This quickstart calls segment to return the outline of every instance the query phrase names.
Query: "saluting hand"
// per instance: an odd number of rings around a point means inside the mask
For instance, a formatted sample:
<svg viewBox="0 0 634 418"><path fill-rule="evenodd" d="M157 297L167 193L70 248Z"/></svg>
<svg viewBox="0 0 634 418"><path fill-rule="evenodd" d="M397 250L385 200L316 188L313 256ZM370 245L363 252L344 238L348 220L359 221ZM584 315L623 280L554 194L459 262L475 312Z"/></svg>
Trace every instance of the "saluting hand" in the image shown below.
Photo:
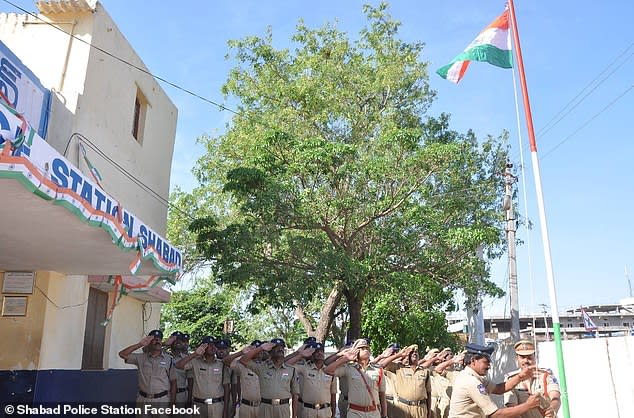
<svg viewBox="0 0 634 418"><path fill-rule="evenodd" d="M144 347L148 346L154 339L154 336L147 336L143 338L139 343L140 344Z"/></svg>
<svg viewBox="0 0 634 418"><path fill-rule="evenodd" d="M174 342L176 340L176 336L171 336L165 341L164 345L167 346L171 346Z"/></svg>
<svg viewBox="0 0 634 418"><path fill-rule="evenodd" d="M201 356L203 356L209 344L207 343L203 343L195 350L195 354L200 357Z"/></svg>
<svg viewBox="0 0 634 418"><path fill-rule="evenodd" d="M269 351L277 345L271 342L268 342L263 344L260 347L265 351Z"/></svg>
<svg viewBox="0 0 634 418"><path fill-rule="evenodd" d="M315 348L311 347L307 347L299 351L299 353L302 357L307 358L311 356L315 352Z"/></svg>
<svg viewBox="0 0 634 418"><path fill-rule="evenodd" d="M350 348L341 352L342 356L343 357L350 361L355 361L360 350L357 348Z"/></svg>

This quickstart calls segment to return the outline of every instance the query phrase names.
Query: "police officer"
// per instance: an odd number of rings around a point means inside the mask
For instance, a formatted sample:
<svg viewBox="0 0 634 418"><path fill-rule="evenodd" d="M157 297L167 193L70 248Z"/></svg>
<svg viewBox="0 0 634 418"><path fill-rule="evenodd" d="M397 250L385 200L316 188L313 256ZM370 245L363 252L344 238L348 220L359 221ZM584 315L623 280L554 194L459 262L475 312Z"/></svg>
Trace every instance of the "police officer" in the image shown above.
<svg viewBox="0 0 634 418"><path fill-rule="evenodd" d="M461 368L464 360L464 352L454 357L450 349L444 349L446 354L443 361L433 367L431 377L432 387L431 418L447 418L449 413L449 408L452 390L455 379L459 371L458 368Z"/></svg>
<svg viewBox="0 0 634 418"><path fill-rule="evenodd" d="M238 418L257 418L259 414L260 398L261 400L259 377L252 371L248 369L239 361L239 357L243 356L247 352L256 348L263 344L261 340L254 340L251 344L245 347L241 350L226 357L222 361L230 367L237 377L238 387L238 406ZM263 362L263 354L267 352L262 351L259 356L254 359L255 362Z"/></svg>
<svg viewBox="0 0 634 418"><path fill-rule="evenodd" d="M268 342L247 352L240 358L240 362L246 367L256 373L259 377L261 394L260 417L265 418L297 418L298 410L298 386L295 368L284 363L284 351L286 346L284 340L280 338L275 338ZM270 351L270 359L260 363L252 360L263 351ZM289 402L292 406L292 410L289 410Z"/></svg>
<svg viewBox="0 0 634 418"><path fill-rule="evenodd" d="M216 358L221 361L225 364L230 375L230 400L229 404L228 417L233 417L235 414L235 407L237 399L238 392L237 387L237 377L231 367L224 362L224 360L229 354L231 347L231 342L228 338L218 339L215 343L216 349Z"/></svg>
<svg viewBox="0 0 634 418"><path fill-rule="evenodd" d="M396 343L391 343L381 354L374 359L374 362L384 368L384 377L386 384L386 389L385 394L387 406L387 415L391 418L399 418L400 416L395 404L396 391L395 386L395 382L396 376L392 370L385 367L392 362L396 362L401 363L401 355L395 356L400 350L400 344ZM394 357L390 359L393 355Z"/></svg>
<svg viewBox="0 0 634 418"><path fill-rule="evenodd" d="M348 404L348 388L347 379L343 377L337 379L338 383L339 393L337 404L337 407L339 411L339 418L347 418ZM351 344L347 339L344 346L337 352L329 356L325 359L324 364L327 366L337 360L341 355L342 351L346 349L351 347Z"/></svg>
<svg viewBox="0 0 634 418"><path fill-rule="evenodd" d="M180 369L191 370L194 382L193 387L193 398L194 406L200 407L200 417L227 418L230 399L230 374L228 368L219 360L215 358L216 349L214 337L209 336L204 337L200 346L191 354L180 360L176 363L176 367Z"/></svg>
<svg viewBox="0 0 634 418"><path fill-rule="evenodd" d="M349 400L347 418L372 418L387 417L387 406L385 396L385 381L382 367L370 363L371 352L367 339L357 339L351 347L342 351L340 356L337 360L326 367L325 373L346 379L348 384L348 396Z"/></svg>
<svg viewBox="0 0 634 418"><path fill-rule="evenodd" d="M526 368L503 383L495 384L487 380L486 376L491 364L490 357L495 348L472 344L466 344L466 350L465 361L466 367L457 375L453 390L450 405L449 418L515 418L526 412L539 406L539 399L537 395L531 395L524 404L500 409L491 399L490 394L501 394L512 389L521 381L531 377L535 373L535 368Z"/></svg>
<svg viewBox="0 0 634 418"><path fill-rule="evenodd" d="M176 375L171 356L163 351L162 346L163 333L159 329L150 331L148 335L139 342L123 349L117 354L128 364L135 364L138 369L138 394L136 400L137 405L144 411L144 405L148 404L163 408L168 407L170 402L174 403L176 392ZM149 416L165 417L165 414L150 414ZM140 348L144 348L146 352L133 353Z"/></svg>
<svg viewBox="0 0 634 418"><path fill-rule="evenodd" d="M389 364L382 363L386 369L394 373L394 382L395 390L397 395L394 402L395 407L397 410L397 416L407 418L428 418L430 409L431 395L431 391L430 370L419 365L418 345L412 345L388 358ZM401 362L395 362L396 358L400 358Z"/></svg>
<svg viewBox="0 0 634 418"><path fill-rule="evenodd" d="M538 368L535 376L522 381L512 390L506 393L504 399L506 406L512 406L525 403L531 394L539 394L541 403L539 408L528 411L520 416L523 418L537 418L546 417L550 418L555 417L560 406L560 390L557 380L553 375L551 370L547 369ZM525 340L521 340L514 345L514 349L516 354L516 359L519 369L507 375L507 379L512 377L517 374L522 370L536 365L535 356L535 346L531 341Z"/></svg>
<svg viewBox="0 0 634 418"><path fill-rule="evenodd" d="M170 336L166 343L168 354L172 357L174 364L188 355L188 336L179 331L174 331ZM187 375L186 371L181 369L175 368L176 380L176 387L175 405L181 408L188 406L188 398L189 400Z"/></svg>
<svg viewBox="0 0 634 418"><path fill-rule="evenodd" d="M299 418L334 418L336 415L336 385L333 376L329 375L324 372L324 345L319 342L307 342L308 347L298 350L295 355L288 360L287 364L294 365L299 379ZM305 359L302 364L298 364L300 359Z"/></svg>

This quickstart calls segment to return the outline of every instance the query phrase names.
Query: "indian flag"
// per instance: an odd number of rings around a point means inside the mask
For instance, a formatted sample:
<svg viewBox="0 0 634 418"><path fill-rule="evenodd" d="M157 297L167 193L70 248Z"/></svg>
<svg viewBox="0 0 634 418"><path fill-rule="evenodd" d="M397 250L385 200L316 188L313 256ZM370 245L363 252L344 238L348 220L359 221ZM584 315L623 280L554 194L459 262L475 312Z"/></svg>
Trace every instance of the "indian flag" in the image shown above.
<svg viewBox="0 0 634 418"><path fill-rule="evenodd" d="M507 9L503 14L498 17L471 42L467 48L450 63L437 70L437 73L442 77L452 82L457 83L462 79L471 61L476 61L487 62L493 65L504 68L512 68L512 56L509 26L509 12Z"/></svg>

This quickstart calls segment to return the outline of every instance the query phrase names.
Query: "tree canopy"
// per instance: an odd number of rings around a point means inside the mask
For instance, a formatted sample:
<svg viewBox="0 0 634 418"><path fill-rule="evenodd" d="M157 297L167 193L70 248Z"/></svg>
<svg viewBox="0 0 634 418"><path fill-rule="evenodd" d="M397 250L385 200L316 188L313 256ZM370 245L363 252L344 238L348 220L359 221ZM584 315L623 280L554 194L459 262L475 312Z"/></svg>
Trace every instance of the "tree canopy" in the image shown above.
<svg viewBox="0 0 634 418"><path fill-rule="evenodd" d="M449 128L449 115L429 116L428 112L435 95L428 83L428 64L422 59L423 43L404 41L398 37L399 23L390 16L386 3L376 7L364 6L367 23L355 41L331 23L312 30L300 21L292 38L293 48L279 49L273 45L273 31L229 42L231 59L237 61L222 90L240 104L224 134L202 138L208 153L199 160L195 171L201 186L193 193L210 198L215 193L227 197L223 207L233 211L206 211L189 225L196 238L198 252L212 263L213 273L219 282L254 288L256 298L276 308L296 308L308 330L325 340L340 306L346 310L350 338L360 336L362 326L370 331L374 325L362 321L363 300L372 300L372 307L365 307L366 319L384 312L394 316L401 308L430 311L420 326L439 327L436 311L451 302L453 290L462 289L468 294L483 293L499 295L501 291L488 278L488 264L476 254L482 249L490 258L499 255L502 234L500 205L503 187L500 175L506 159L505 134L480 140L471 131L461 134Z"/></svg>

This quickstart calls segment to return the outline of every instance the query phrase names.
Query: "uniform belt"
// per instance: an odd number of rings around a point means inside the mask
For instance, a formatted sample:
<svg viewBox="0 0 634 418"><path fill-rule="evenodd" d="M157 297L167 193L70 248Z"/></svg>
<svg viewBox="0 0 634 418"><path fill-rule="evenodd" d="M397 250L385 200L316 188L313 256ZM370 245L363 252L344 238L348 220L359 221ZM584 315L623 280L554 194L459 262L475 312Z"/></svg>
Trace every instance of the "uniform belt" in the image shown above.
<svg viewBox="0 0 634 418"><path fill-rule="evenodd" d="M375 405L363 406L350 403L349 406L350 409L363 412L371 412L376 410L377 408Z"/></svg>
<svg viewBox="0 0 634 418"><path fill-rule="evenodd" d="M242 399L241 402L242 403L248 406L256 407L260 405L260 401L251 401L246 399Z"/></svg>
<svg viewBox="0 0 634 418"><path fill-rule="evenodd" d="M261 401L263 403L274 405L288 404L290 400L290 398L280 399L279 398L273 399L262 398Z"/></svg>
<svg viewBox="0 0 634 418"><path fill-rule="evenodd" d="M305 402L300 398L299 400L305 407L318 410L330 407L331 404L329 403L318 403L314 404Z"/></svg>
<svg viewBox="0 0 634 418"><path fill-rule="evenodd" d="M203 399L205 398L192 397L195 402L201 403L210 404L221 402L225 401L224 400L224 397L210 398Z"/></svg>
<svg viewBox="0 0 634 418"><path fill-rule="evenodd" d="M143 391L139 390L139 394L143 397L150 399L160 398L167 395L169 391L165 391L154 394L149 394Z"/></svg>
<svg viewBox="0 0 634 418"><path fill-rule="evenodd" d="M426 404L426 400L418 400L414 401L405 399L400 397L398 397L398 401L405 404L412 406L418 406Z"/></svg>
<svg viewBox="0 0 634 418"><path fill-rule="evenodd" d="M386 400L388 400L393 401L394 399L394 397L390 395L385 395Z"/></svg>
<svg viewBox="0 0 634 418"><path fill-rule="evenodd" d="M186 387L184 388L177 388L176 394L177 393L181 393L186 391L189 389Z"/></svg>

